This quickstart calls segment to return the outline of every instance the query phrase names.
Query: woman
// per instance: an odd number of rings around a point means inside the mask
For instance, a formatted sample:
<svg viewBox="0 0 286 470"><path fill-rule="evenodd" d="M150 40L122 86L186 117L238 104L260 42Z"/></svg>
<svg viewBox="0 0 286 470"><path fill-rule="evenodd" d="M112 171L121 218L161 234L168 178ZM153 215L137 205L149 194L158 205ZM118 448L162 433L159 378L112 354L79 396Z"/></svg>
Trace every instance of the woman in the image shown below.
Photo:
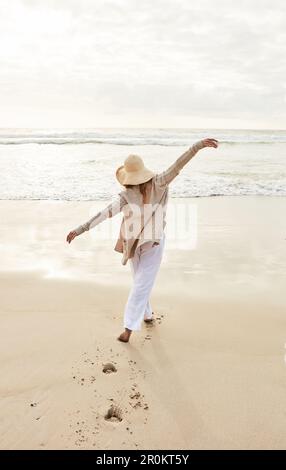
<svg viewBox="0 0 286 470"><path fill-rule="evenodd" d="M157 174L146 168L141 158L136 155L129 155L122 166L117 169L116 176L119 183L126 188L118 194L118 198L84 224L70 232L66 238L69 244L75 237L97 225L108 217L112 217L122 211L123 215L120 231L115 250L123 254L122 264L126 264L129 258L134 281L127 302L124 314L124 331L117 339L123 342L128 342L132 331L140 329L143 319L147 322L152 322L152 311L149 299L156 276L161 262L165 240L164 230L166 223L165 218L168 199L168 186L192 157L201 149L205 147L212 147L217 148L219 142L215 139L208 138L198 142L191 147L172 164L167 170Z"/></svg>

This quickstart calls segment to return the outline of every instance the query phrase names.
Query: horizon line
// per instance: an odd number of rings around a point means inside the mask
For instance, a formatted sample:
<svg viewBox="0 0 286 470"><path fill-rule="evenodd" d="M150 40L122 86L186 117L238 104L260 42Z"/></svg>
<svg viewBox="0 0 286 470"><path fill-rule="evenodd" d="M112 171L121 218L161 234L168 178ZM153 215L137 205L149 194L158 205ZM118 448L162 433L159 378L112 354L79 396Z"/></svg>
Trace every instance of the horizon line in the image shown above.
<svg viewBox="0 0 286 470"><path fill-rule="evenodd" d="M132 129L134 130L138 129L155 130L176 130L174 129L183 130L190 130L201 131L205 129L208 130L212 130L243 131L286 131L286 129L276 128L245 128L239 127L235 128L219 127L166 127L162 126L158 127L138 127L126 126L108 127L104 126L98 127L99 126L93 127L40 127L0 127L0 131L5 130L67 130L81 130L112 129L124 129L128 130Z"/></svg>

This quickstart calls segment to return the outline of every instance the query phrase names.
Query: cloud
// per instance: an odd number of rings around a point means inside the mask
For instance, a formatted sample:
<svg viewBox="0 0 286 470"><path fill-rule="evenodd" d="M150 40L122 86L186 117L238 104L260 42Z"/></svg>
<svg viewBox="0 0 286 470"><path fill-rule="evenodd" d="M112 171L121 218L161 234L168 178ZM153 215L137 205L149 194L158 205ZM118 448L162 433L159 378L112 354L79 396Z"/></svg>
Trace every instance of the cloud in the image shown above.
<svg viewBox="0 0 286 470"><path fill-rule="evenodd" d="M251 0L236 2L203 0L199 1L125 0L85 0L84 5L77 0L15 1L2 0L0 6L0 93L1 105L0 126L8 119L13 126L13 119L25 126L27 115L44 125L53 125L53 113L60 113L60 121L72 123L76 126L103 118L108 123L107 116L122 115L122 123L132 120L140 126L141 116L145 120L157 114L167 127L174 117L203 117L207 114L216 126L216 120L249 119L258 124L285 122L285 89L286 63L285 56L286 34L286 7L284 1ZM45 108L49 111L48 118L40 113ZM26 113L20 120L19 113Z"/></svg>

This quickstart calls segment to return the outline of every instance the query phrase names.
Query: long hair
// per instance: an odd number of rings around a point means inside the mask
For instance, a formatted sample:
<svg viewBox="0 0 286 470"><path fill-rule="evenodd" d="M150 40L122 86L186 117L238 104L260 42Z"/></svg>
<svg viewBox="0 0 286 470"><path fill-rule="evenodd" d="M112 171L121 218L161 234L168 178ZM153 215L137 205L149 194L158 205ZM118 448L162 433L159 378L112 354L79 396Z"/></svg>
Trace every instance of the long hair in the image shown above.
<svg viewBox="0 0 286 470"><path fill-rule="evenodd" d="M146 182L136 185L125 185L124 184L125 188L131 188L138 187L141 194L142 194L143 198L143 202L144 204L147 203L147 188L148 184L152 178Z"/></svg>

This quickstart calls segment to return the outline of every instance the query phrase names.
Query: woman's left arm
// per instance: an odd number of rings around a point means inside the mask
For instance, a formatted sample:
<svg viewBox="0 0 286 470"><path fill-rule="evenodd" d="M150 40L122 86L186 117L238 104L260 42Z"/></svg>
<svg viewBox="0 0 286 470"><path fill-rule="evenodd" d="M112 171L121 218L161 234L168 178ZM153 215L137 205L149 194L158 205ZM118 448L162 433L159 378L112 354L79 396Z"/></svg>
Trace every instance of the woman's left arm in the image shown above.
<svg viewBox="0 0 286 470"><path fill-rule="evenodd" d="M91 229L106 219L114 216L118 214L126 203L126 200L122 197L118 195L118 198L107 206L101 211L100 211L94 216L85 223L79 226L68 234L66 240L69 244L77 236L78 236L84 232Z"/></svg>

